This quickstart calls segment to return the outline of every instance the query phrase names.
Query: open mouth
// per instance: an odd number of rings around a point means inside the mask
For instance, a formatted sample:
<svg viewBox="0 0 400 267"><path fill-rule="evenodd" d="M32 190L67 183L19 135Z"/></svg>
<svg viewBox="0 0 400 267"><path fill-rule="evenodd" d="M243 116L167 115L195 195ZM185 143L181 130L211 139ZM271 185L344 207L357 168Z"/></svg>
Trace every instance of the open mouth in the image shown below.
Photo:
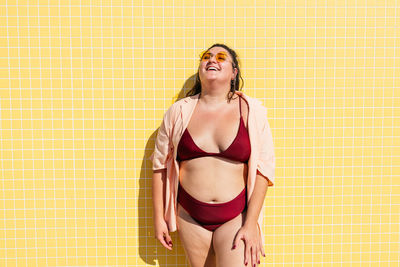
<svg viewBox="0 0 400 267"><path fill-rule="evenodd" d="M215 67L211 66L206 69L208 71L217 71L219 70Z"/></svg>

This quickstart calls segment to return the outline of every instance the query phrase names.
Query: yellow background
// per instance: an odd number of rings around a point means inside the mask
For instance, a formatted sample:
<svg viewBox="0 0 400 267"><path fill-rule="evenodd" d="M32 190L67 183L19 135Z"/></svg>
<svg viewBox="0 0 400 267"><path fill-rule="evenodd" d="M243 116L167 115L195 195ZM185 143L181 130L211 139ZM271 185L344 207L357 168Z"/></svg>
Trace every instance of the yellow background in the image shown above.
<svg viewBox="0 0 400 267"><path fill-rule="evenodd" d="M267 108L274 139L276 158L276 184L267 194L264 230L266 256L261 266L313 265L318 266L397 266L400 258L400 146L400 1L258 1L254 0L212 1L176 0L152 1L17 1L5 0L0 7L0 266L187 266L184 252L174 232L174 252L168 252L155 241L152 230L151 185L151 164L147 158L152 151L155 133L165 111L193 82L200 52L215 42L225 43L236 49L241 59L245 93L262 101Z"/></svg>

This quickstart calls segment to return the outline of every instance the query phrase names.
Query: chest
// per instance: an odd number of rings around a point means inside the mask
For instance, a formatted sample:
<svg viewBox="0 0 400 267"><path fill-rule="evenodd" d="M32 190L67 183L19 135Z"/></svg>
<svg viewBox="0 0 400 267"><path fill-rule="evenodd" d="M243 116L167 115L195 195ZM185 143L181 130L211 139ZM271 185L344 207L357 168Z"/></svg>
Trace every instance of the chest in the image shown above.
<svg viewBox="0 0 400 267"><path fill-rule="evenodd" d="M188 125L187 130L196 145L205 151L217 153L223 151L230 146L230 145L236 137L238 133L241 121L240 112L232 110L220 112L206 111L201 112L195 112L193 113Z"/></svg>

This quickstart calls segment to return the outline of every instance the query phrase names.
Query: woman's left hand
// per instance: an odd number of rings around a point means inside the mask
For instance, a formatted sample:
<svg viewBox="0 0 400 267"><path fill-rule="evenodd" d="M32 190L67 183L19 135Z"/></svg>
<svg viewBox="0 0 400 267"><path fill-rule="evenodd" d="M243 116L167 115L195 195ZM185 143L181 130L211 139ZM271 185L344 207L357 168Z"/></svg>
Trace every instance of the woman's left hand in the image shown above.
<svg viewBox="0 0 400 267"><path fill-rule="evenodd" d="M243 240L245 247L244 264L247 265L251 261L251 267L255 266L260 264L260 254L265 257L264 249L262 245L262 242L259 229L258 228L257 223L248 225L244 224L239 230L234 240L232 249L236 248L241 240Z"/></svg>

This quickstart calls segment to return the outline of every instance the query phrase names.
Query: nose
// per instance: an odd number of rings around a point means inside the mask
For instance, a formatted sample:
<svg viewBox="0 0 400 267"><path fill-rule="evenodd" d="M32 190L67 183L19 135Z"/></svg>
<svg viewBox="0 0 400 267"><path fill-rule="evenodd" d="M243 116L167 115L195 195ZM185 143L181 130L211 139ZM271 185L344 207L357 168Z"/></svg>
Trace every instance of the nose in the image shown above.
<svg viewBox="0 0 400 267"><path fill-rule="evenodd" d="M216 63L217 62L216 57L216 55L210 55L210 58L207 60L210 62Z"/></svg>

